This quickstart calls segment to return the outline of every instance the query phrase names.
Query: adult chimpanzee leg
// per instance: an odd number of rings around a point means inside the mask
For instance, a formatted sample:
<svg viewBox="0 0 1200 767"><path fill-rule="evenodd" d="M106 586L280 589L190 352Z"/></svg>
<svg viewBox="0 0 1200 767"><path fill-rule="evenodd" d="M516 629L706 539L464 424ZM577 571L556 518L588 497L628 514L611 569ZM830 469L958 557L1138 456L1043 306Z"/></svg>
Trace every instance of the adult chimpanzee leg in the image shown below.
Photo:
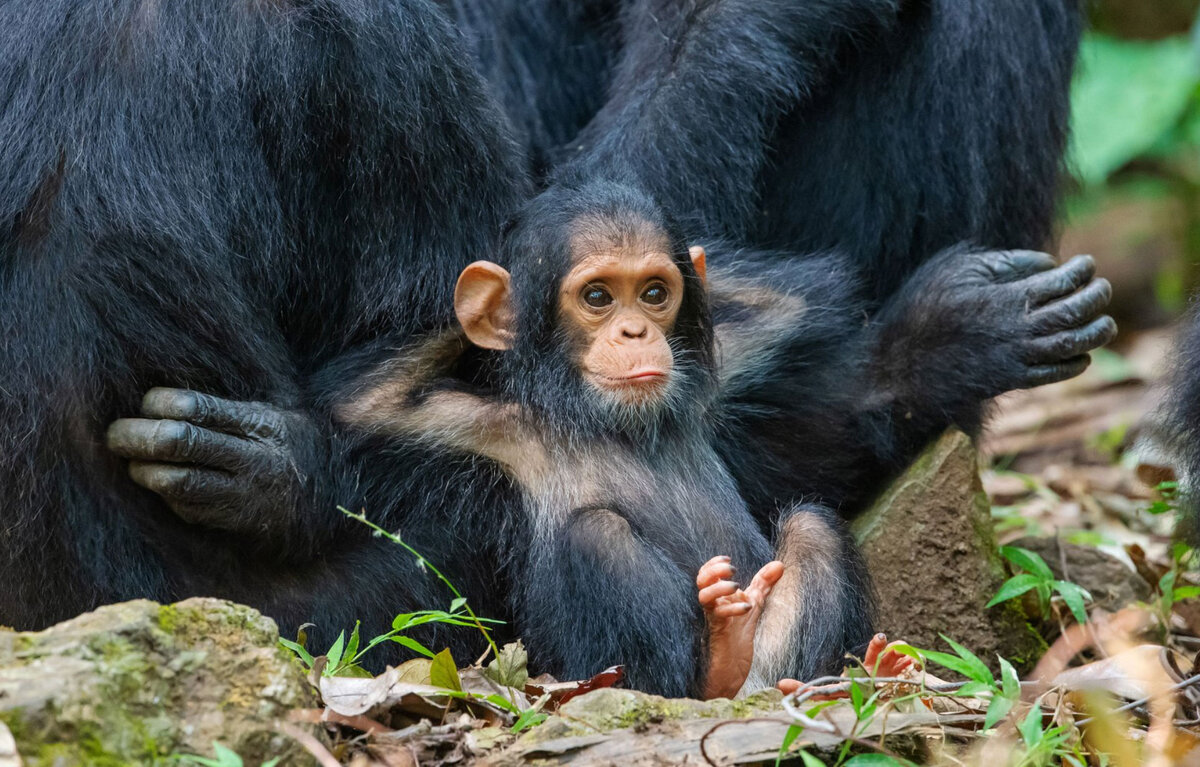
<svg viewBox="0 0 1200 767"><path fill-rule="evenodd" d="M384 336L399 339L450 323L453 282L463 265L485 251L523 188L511 145L495 125L494 110L439 11L423 0L349 0L302 7L287 3L121 2L101 6L80 0L8 4L0 13L0 66L21 74L5 78L0 126L0 201L10 225L0 233L0 323L9 341L0 347L0 488L6 499L0 555L0 623L33 628L109 601L137 597L172 599L202 592L248 601L292 626L304 621L385 623L429 579L388 545L345 525L334 504L366 504L382 522L397 527L410 454L385 454L367 464L354 437L329 430L319 370L353 369L353 350ZM105 429L117 417L138 415L143 393L157 386L138 418L117 427L112 446L136 463L130 468L103 447ZM266 476L273 485L232 488L227 483ZM280 487L278 471L229 470L284 466L293 483ZM216 398L195 398L183 389L206 391Z"/></svg>

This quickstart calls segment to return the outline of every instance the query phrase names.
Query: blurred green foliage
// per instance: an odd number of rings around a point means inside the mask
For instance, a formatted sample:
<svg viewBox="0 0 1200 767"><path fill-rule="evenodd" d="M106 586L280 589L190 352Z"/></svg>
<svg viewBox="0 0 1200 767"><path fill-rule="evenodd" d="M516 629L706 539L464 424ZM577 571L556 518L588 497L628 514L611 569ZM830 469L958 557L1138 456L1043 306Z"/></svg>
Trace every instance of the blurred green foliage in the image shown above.
<svg viewBox="0 0 1200 767"><path fill-rule="evenodd" d="M1096 254L1103 272L1111 276L1123 304L1121 320L1126 326L1147 327L1170 319L1185 307L1188 296L1200 286L1200 0L1098 0L1093 10L1094 27L1083 39L1072 94L1072 139L1068 159L1076 184L1064 207L1065 218L1075 233L1073 244Z"/></svg>
<svg viewBox="0 0 1200 767"><path fill-rule="evenodd" d="M1103 183L1115 172L1141 156L1167 156L1200 145L1200 51L1190 38L1181 36L1155 41L1123 40L1095 33L1087 35L1081 48L1078 73L1072 96L1073 141L1069 158L1079 180L1085 184Z"/></svg>

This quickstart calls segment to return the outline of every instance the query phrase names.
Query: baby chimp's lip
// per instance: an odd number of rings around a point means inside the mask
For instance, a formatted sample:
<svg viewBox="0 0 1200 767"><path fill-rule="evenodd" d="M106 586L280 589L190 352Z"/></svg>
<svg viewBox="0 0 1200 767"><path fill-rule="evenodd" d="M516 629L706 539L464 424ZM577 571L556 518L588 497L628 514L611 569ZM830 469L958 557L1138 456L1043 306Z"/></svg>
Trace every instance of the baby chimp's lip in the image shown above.
<svg viewBox="0 0 1200 767"><path fill-rule="evenodd" d="M666 377L666 372L659 369L640 369L632 372L623 377L614 380L621 380L633 382L649 381Z"/></svg>
<svg viewBox="0 0 1200 767"><path fill-rule="evenodd" d="M659 368L640 368L620 376L605 375L593 373L589 376L602 387L609 389L619 389L629 387L658 386L668 381L668 372Z"/></svg>

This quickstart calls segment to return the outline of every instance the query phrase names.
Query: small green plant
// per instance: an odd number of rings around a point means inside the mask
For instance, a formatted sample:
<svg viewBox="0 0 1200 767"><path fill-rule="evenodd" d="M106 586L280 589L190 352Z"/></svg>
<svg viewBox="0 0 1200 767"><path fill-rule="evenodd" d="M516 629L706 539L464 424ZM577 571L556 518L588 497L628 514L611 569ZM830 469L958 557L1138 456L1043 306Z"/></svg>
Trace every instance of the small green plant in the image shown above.
<svg viewBox="0 0 1200 767"><path fill-rule="evenodd" d="M1037 767L1064 764L1074 767L1084 767L1090 763L1080 749L1079 741L1080 735L1078 730L1067 725L1045 727L1043 721L1044 717L1041 707L1034 705L1017 725L1017 729L1024 747L1024 752L1016 763L1020 767Z"/></svg>
<svg viewBox="0 0 1200 767"><path fill-rule="evenodd" d="M1175 542L1172 546L1172 565L1159 579L1157 585L1158 595L1153 605L1163 626L1169 626L1171 614L1176 603L1188 599L1200 596L1200 587L1191 583L1179 583L1181 574L1192 567L1195 557L1194 550L1182 542Z"/></svg>
<svg viewBox="0 0 1200 767"><path fill-rule="evenodd" d="M1146 513L1157 516L1171 512L1175 510L1178 499L1178 493L1179 487L1178 482L1172 481L1160 482L1155 488L1159 496L1145 509Z"/></svg>
<svg viewBox="0 0 1200 767"><path fill-rule="evenodd" d="M367 519L363 513L355 514L342 507L338 507L343 514L370 527L376 536L383 537L401 546L417 558L418 566L431 572L450 590L454 597L447 611L425 610L397 615L389 632L373 637L362 647L360 633L360 623L356 622L348 640L343 630L324 655L327 660L321 676L371 676L359 663L369 651L385 642L397 643L427 658L434 659L435 653L415 639L404 633L420 626L432 623L453 626L476 628L483 636L494 655L498 656L499 652L489 630L484 624L502 624L503 621L480 617L473 612L466 599L441 571L396 534L389 532ZM308 668L312 668L315 661L302 635L295 641L280 639L280 644L295 653Z"/></svg>
<svg viewBox="0 0 1200 767"><path fill-rule="evenodd" d="M235 752L223 746L217 742L213 742L214 758L208 758L195 755L180 755L178 759L180 764L189 765L200 765L200 767L244 767L244 763L241 757ZM262 763L260 767L276 767L280 760L278 757Z"/></svg>
<svg viewBox="0 0 1200 767"><path fill-rule="evenodd" d="M985 717L984 729L992 729L1010 712L1019 699L1021 690L1019 676L1010 662L1002 657L998 658L1002 678L998 682L985 662L965 647L944 635L939 636L954 650L954 655L930 650L916 650L917 657L926 662L932 662L949 669L967 678L968 682L954 693L958 696L969 697L987 696L990 701Z"/></svg>
<svg viewBox="0 0 1200 767"><path fill-rule="evenodd" d="M1048 617L1052 598L1057 594L1079 623L1085 623L1088 619L1086 605L1092 598L1087 590L1072 582L1055 579L1053 573L1040 555L1023 548L1012 546L1002 546L999 551L1001 555L1015 567L1022 571L1007 580L986 606L990 607L1021 596L1031 591L1036 595L1043 617Z"/></svg>

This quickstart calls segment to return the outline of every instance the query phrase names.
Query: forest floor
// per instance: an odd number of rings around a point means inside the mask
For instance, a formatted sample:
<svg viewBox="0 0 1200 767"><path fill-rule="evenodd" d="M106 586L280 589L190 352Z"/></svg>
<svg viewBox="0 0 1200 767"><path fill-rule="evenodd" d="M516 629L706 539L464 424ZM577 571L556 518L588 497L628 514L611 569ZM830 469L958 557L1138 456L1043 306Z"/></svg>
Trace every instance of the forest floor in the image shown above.
<svg viewBox="0 0 1200 767"><path fill-rule="evenodd" d="M322 764L364 767L457 764L769 764L781 759L806 764L844 764L853 767L923 763L966 765L1110 764L1118 766L1200 764L1200 586L1193 582L1191 552L1172 542L1172 473L1156 458L1154 412L1170 362L1170 333L1154 330L1131 335L1114 351L1101 351L1083 377L1001 398L980 445L982 477L1008 573L1004 588L1043 635L1049 650L1021 680L1013 666L951 643L954 654L912 649L926 669L886 682L861 669L796 697L767 693L742 701L671 701L617 689L580 697L580 691L611 686L619 676L611 672L584 683L527 679L522 648L504 647L501 662L458 670L435 657L373 680L320 679L326 707L300 720L330 725L331 745L311 744ZM427 686L431 665L436 688L458 685L459 696L446 699Z"/></svg>

